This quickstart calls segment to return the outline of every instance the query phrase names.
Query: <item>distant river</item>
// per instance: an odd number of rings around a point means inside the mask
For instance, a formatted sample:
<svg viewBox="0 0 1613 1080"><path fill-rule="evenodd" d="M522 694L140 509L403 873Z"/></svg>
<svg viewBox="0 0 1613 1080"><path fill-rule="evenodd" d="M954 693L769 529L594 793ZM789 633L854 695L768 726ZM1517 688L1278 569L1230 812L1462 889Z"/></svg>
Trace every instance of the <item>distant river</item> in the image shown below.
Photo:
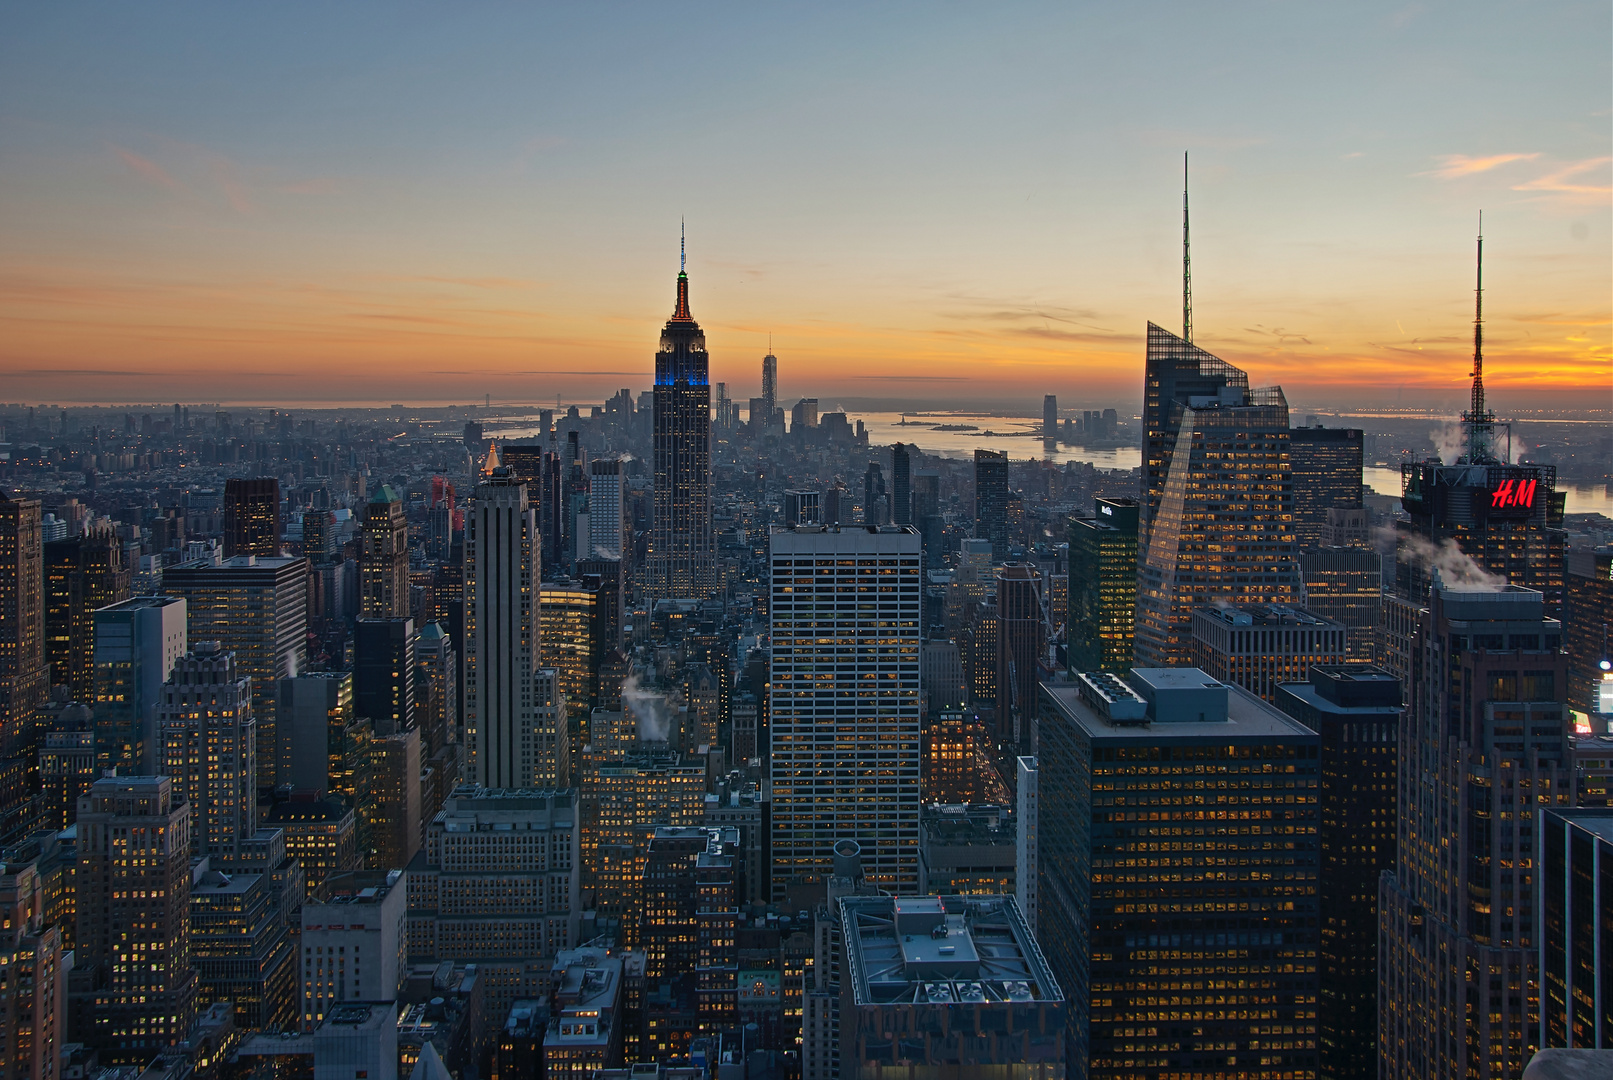
<svg viewBox="0 0 1613 1080"><path fill-rule="evenodd" d="M850 423L861 419L866 426L871 445L888 445L898 442L913 444L926 453L947 457L970 458L977 449L1006 452L1011 460L1047 459L1060 464L1067 462L1088 462L1102 469L1133 469L1141 464L1140 449L1133 447L1110 450L1087 450L1080 447L1061 445L1052 450L1044 450L1040 436L1041 418L954 415L909 416L909 425L901 425L902 413L847 413ZM974 426L975 431L936 431L934 424Z"/></svg>

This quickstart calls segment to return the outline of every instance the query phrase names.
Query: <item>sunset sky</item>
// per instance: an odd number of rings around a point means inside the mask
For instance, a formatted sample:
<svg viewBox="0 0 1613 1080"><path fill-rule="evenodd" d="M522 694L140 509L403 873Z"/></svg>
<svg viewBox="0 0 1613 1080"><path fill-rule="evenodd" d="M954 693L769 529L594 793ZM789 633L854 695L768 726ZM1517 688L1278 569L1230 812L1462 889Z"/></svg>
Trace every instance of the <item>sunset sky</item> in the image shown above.
<svg viewBox="0 0 1613 1080"><path fill-rule="evenodd" d="M1592 3L898 4L9 4L0 46L0 401L374 402L597 401L619 387L648 388L658 328L671 310L680 217L687 220L692 307L707 333L717 379L742 400L754 394L771 332L784 396L972 404L1136 405L1146 320L1180 328L1181 153L1191 151L1195 340L1307 407L1456 406L1466 394L1477 212L1486 215L1486 380L1498 409L1613 406L1613 157L1609 4Z"/></svg>

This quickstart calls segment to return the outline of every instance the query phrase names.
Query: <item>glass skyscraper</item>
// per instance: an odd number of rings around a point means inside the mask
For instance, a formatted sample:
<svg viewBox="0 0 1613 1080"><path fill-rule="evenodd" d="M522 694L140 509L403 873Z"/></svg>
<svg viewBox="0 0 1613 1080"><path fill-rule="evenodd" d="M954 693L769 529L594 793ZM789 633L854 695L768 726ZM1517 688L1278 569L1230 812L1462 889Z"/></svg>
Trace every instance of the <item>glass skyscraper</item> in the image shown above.
<svg viewBox="0 0 1613 1080"><path fill-rule="evenodd" d="M1069 555L1068 654L1070 670L1122 672L1130 669L1133 656L1138 547L1139 509L1138 500L1097 498L1093 518L1071 518L1069 525Z"/></svg>
<svg viewBox="0 0 1613 1080"><path fill-rule="evenodd" d="M689 310L687 273L679 270L675 310L662 331L655 366L653 456L654 473L653 520L647 556L647 588L653 598L708 598L717 588L712 514L709 361L703 332Z"/></svg>

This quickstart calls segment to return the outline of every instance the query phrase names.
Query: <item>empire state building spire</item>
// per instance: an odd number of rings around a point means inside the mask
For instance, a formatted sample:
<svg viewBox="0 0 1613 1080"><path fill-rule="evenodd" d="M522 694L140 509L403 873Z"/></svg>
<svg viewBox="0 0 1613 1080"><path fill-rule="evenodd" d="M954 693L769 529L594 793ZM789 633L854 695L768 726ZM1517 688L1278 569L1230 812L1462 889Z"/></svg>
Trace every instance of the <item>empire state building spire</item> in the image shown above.
<svg viewBox="0 0 1613 1080"><path fill-rule="evenodd" d="M680 224L680 270L677 280L677 293L675 309L670 321L674 322L693 323L693 318L690 312L688 300L688 282L686 270L686 239L681 221Z"/></svg>

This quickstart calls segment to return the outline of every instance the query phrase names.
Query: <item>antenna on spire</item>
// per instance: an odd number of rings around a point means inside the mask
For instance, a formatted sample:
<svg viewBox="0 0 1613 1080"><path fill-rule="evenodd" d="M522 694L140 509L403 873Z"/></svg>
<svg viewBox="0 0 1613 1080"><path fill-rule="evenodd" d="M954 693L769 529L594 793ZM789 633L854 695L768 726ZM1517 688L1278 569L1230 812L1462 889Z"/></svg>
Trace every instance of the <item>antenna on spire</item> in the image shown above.
<svg viewBox="0 0 1613 1080"><path fill-rule="evenodd" d="M1468 432L1468 447L1467 460L1473 463L1493 461L1493 438L1494 416L1487 410L1483 383L1482 330L1482 264L1483 250L1482 211L1480 211L1476 255L1476 271L1473 366L1470 374L1472 379L1470 407L1463 419Z"/></svg>
<svg viewBox="0 0 1613 1080"><path fill-rule="evenodd" d="M686 232L684 219L680 215L680 274L686 273Z"/></svg>
<svg viewBox="0 0 1613 1080"><path fill-rule="evenodd" d="M1189 224L1188 175L1188 153L1184 150L1183 230L1183 339L1191 344L1193 338L1192 329L1192 309Z"/></svg>

